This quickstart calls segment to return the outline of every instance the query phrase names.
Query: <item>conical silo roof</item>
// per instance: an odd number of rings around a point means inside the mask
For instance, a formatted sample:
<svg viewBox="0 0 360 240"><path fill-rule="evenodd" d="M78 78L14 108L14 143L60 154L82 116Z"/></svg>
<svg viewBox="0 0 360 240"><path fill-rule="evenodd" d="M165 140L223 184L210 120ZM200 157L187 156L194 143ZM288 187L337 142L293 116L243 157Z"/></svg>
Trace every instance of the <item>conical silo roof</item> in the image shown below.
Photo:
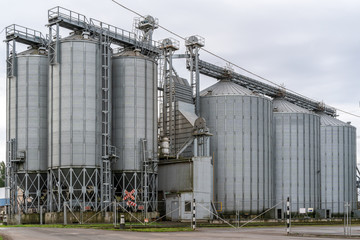
<svg viewBox="0 0 360 240"><path fill-rule="evenodd" d="M320 117L321 125L326 126L351 126L351 125L340 120L323 113L319 113Z"/></svg>
<svg viewBox="0 0 360 240"><path fill-rule="evenodd" d="M274 112L289 113L312 113L312 112L308 110L298 106L282 98L275 98L273 101L273 106Z"/></svg>
<svg viewBox="0 0 360 240"><path fill-rule="evenodd" d="M229 95L237 95L250 96L254 96L254 94L249 90L235 83L228 80L222 80L211 86L200 92L200 96L210 96Z"/></svg>

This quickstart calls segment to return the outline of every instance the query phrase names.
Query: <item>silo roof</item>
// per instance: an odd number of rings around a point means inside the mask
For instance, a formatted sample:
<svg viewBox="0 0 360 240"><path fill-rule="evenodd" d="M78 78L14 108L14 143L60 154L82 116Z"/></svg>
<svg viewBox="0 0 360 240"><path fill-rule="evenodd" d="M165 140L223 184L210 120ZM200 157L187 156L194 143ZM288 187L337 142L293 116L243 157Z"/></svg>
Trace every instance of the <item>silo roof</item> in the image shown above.
<svg viewBox="0 0 360 240"><path fill-rule="evenodd" d="M351 125L340 120L323 113L320 114L320 119L321 125L328 126L349 126Z"/></svg>
<svg viewBox="0 0 360 240"><path fill-rule="evenodd" d="M176 83L187 86L191 86L190 85L186 79L180 77L174 76L172 76L172 80Z"/></svg>
<svg viewBox="0 0 360 240"><path fill-rule="evenodd" d="M217 83L211 86L200 92L200 96L229 95L240 95L251 96L255 96L252 92L252 91L245 88L239 85L228 80L222 80Z"/></svg>
<svg viewBox="0 0 360 240"><path fill-rule="evenodd" d="M298 106L292 103L281 98L275 98L273 101L273 106L274 112L291 113L312 113L312 112L308 110Z"/></svg>
<svg viewBox="0 0 360 240"><path fill-rule="evenodd" d="M18 56L25 55L42 55L46 56L44 54L40 54L39 51L39 49L34 49L30 48L32 49L28 49L24 51L17 54Z"/></svg>

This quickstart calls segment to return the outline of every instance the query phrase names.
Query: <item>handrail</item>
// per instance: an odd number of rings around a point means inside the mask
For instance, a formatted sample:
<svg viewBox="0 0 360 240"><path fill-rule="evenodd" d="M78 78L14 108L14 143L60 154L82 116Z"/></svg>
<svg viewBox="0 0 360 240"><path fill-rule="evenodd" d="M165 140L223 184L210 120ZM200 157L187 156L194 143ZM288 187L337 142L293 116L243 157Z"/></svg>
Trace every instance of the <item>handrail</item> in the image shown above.
<svg viewBox="0 0 360 240"><path fill-rule="evenodd" d="M58 6L48 10L48 19L49 21L53 19L58 17L62 17L67 19L73 22L81 23L85 23L88 24L89 22L86 17L85 15L81 14L71 10Z"/></svg>
<svg viewBox="0 0 360 240"><path fill-rule="evenodd" d="M117 43L121 45L131 45L149 51L156 53L160 53L160 51L157 47L157 41L143 42L139 41L136 34L132 32L128 31L107 23L91 18L87 19L84 15L58 6L48 10L48 20L50 24L59 23L64 27L69 28L82 28L93 33L98 34L106 35L112 42Z"/></svg>
<svg viewBox="0 0 360 240"><path fill-rule="evenodd" d="M131 32L117 27L103 22L92 18L90 18L90 26L94 26L99 28L104 31L105 29L105 32L104 33L109 35L112 34L115 36L125 36L129 38L136 39L136 34Z"/></svg>
<svg viewBox="0 0 360 240"><path fill-rule="evenodd" d="M37 44L46 45L47 41L43 34L39 31L29 28L15 24L9 25L11 26L6 27L6 38L9 39L16 38L20 38L30 42L36 43Z"/></svg>
<svg viewBox="0 0 360 240"><path fill-rule="evenodd" d="M279 87L272 86L268 84L259 81L235 72L219 66L207 62L199 59L199 67L200 73L214 78L221 79L229 79L232 81L249 89L271 97L278 97L281 90ZM336 110L324 104L290 92L284 92L284 98L289 101L301 107L311 110L317 111L321 111L329 115L333 116L336 114ZM187 68L191 67L188 64Z"/></svg>

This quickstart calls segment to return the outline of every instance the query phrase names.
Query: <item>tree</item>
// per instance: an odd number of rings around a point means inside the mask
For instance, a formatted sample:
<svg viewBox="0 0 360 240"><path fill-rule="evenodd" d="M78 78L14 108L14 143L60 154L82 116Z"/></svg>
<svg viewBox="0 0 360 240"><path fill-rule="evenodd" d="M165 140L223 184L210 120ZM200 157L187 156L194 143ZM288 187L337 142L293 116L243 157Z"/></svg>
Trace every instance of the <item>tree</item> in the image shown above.
<svg viewBox="0 0 360 240"><path fill-rule="evenodd" d="M6 169L5 162L3 161L1 162L0 163L0 187L5 187L5 173Z"/></svg>

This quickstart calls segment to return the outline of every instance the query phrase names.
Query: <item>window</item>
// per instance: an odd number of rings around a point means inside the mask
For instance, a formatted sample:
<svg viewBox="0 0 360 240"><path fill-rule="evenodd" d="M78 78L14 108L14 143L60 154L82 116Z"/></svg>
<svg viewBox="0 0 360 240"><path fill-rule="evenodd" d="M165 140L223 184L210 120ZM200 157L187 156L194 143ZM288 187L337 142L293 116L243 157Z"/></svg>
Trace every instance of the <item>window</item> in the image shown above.
<svg viewBox="0 0 360 240"><path fill-rule="evenodd" d="M185 201L185 212L191 212L191 201Z"/></svg>

